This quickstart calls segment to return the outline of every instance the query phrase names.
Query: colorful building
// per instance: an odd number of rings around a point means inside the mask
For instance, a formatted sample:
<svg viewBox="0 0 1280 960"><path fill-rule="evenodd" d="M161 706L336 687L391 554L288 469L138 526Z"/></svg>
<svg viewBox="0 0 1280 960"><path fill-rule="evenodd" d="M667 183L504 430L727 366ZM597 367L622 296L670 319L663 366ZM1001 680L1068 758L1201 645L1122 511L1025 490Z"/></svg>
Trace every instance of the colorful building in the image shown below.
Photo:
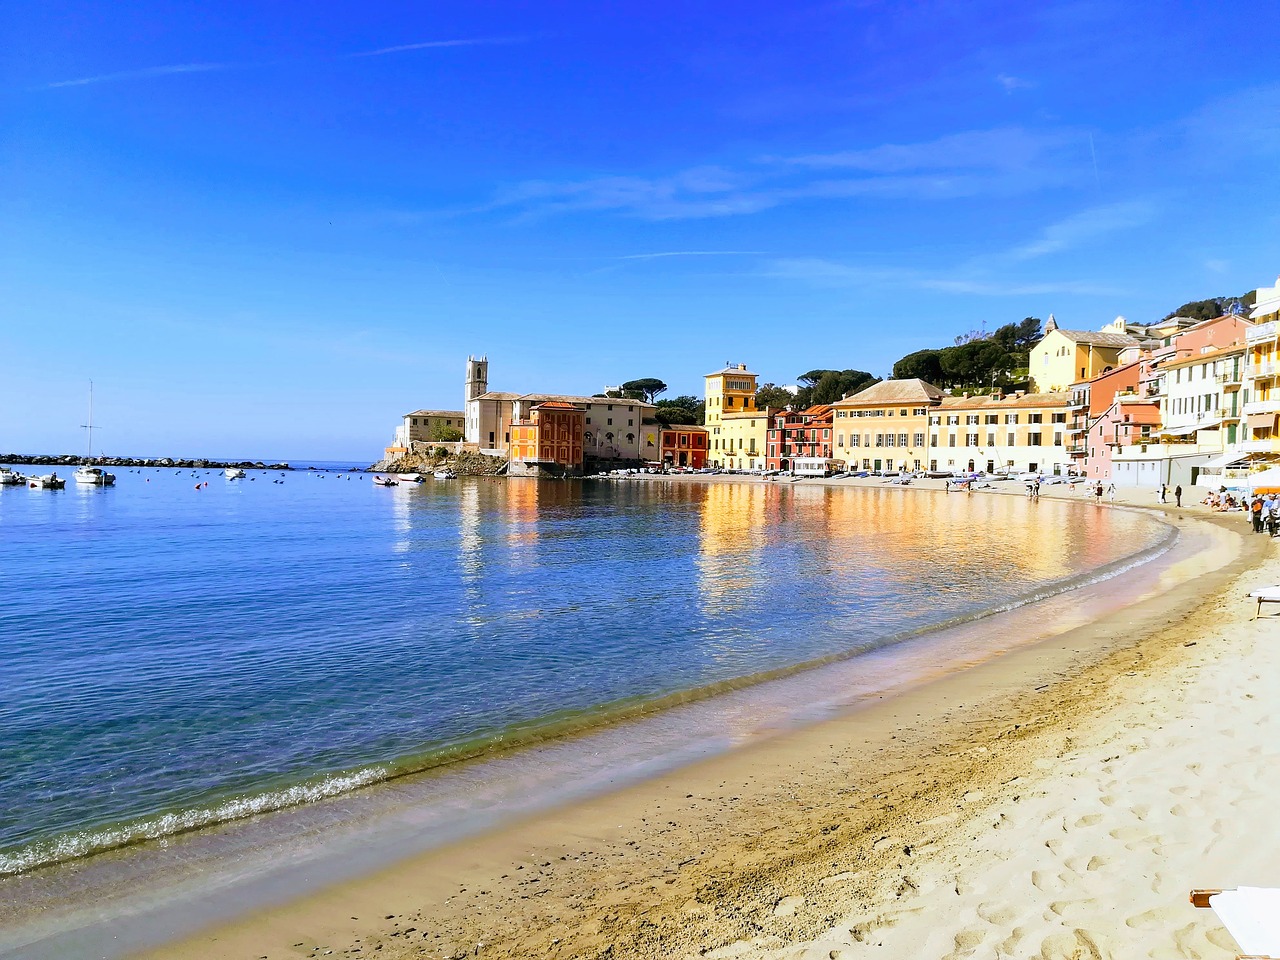
<svg viewBox="0 0 1280 960"><path fill-rule="evenodd" d="M791 468L796 457L825 460L832 458L832 434L833 412L831 405L816 405L802 411L784 410L774 413L768 430L766 465L768 469L787 470Z"/></svg>
<svg viewBox="0 0 1280 960"><path fill-rule="evenodd" d="M656 429L660 438L658 461L668 466L698 469L707 466L709 433L706 427L698 425L667 425L657 424Z"/></svg>
<svg viewBox="0 0 1280 960"><path fill-rule="evenodd" d="M550 400L532 405L526 418L510 422L511 438L508 475L515 476L560 476L581 474L584 460L583 438L585 413L583 409L571 403L555 400Z"/></svg>
<svg viewBox="0 0 1280 960"><path fill-rule="evenodd" d="M713 464L734 469L755 469L764 467L766 458L766 443L771 410L757 410L755 402L758 375L748 370L745 364L726 364L725 368L705 376L705 424L709 432L709 457Z"/></svg>
<svg viewBox="0 0 1280 960"><path fill-rule="evenodd" d="M831 405L833 420L833 439L832 458L844 461L849 469L888 472L924 469L929 461L929 419L932 410L941 405L944 394L936 387L920 379L882 381Z"/></svg>
<svg viewBox="0 0 1280 960"><path fill-rule="evenodd" d="M1127 323L1122 316L1099 332L1061 329L1051 315L1045 327L1045 336L1030 351L1029 375L1033 392L1055 392L1067 390L1072 384L1090 379L1119 365L1121 351L1138 343L1139 339L1131 334Z"/></svg>
<svg viewBox="0 0 1280 960"><path fill-rule="evenodd" d="M1034 473L1064 475L1070 472L1071 461L1066 448L1069 395L1064 392L1033 394L1017 391L1007 394L945 396L929 416L929 470L998 473Z"/></svg>

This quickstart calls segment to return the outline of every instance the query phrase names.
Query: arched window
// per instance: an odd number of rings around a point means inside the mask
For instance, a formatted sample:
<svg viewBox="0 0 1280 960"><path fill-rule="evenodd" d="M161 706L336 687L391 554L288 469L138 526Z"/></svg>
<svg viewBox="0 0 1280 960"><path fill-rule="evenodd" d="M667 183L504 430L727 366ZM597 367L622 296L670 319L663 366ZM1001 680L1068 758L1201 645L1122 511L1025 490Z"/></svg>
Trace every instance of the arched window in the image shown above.
<svg viewBox="0 0 1280 960"><path fill-rule="evenodd" d="M628 433L626 439L629 445L634 443L635 438L634 434Z"/></svg>
<svg viewBox="0 0 1280 960"><path fill-rule="evenodd" d="M593 438L592 432L587 431L584 435L584 440L588 443L592 442Z"/></svg>
<svg viewBox="0 0 1280 960"><path fill-rule="evenodd" d="M611 444L614 442L614 434L610 432L605 435L606 441Z"/></svg>

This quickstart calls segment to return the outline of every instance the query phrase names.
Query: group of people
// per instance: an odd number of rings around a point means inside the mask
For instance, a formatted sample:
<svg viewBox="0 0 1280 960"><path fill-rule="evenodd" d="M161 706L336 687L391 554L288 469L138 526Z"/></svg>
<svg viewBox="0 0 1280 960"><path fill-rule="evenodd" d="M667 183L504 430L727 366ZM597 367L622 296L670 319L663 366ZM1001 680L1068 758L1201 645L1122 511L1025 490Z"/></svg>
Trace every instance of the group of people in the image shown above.
<svg viewBox="0 0 1280 960"><path fill-rule="evenodd" d="M1162 483L1159 488L1159 503L1167 503L1169 491L1168 485ZM1180 507L1183 491L1181 485L1176 485L1173 490L1176 502L1176 506Z"/></svg>
<svg viewBox="0 0 1280 960"><path fill-rule="evenodd" d="M1255 533L1266 533L1270 536L1276 536L1280 523L1280 497L1269 493L1265 495L1254 495L1245 505Z"/></svg>
<svg viewBox="0 0 1280 960"><path fill-rule="evenodd" d="M1211 491L1201 502L1215 512L1226 512L1240 509L1241 501L1231 494L1225 491Z"/></svg>

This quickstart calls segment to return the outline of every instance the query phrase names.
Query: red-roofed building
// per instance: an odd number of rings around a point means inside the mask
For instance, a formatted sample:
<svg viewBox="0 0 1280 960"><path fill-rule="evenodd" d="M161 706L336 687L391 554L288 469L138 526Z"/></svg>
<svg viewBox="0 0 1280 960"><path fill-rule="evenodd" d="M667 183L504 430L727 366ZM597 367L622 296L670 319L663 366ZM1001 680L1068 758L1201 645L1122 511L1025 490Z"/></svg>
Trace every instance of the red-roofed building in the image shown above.
<svg viewBox="0 0 1280 960"><path fill-rule="evenodd" d="M660 432L660 462L668 466L698 469L707 466L707 457L709 430L703 425L663 425L657 428Z"/></svg>
<svg viewBox="0 0 1280 960"><path fill-rule="evenodd" d="M768 469L786 470L791 468L793 460L798 457L824 459L831 459L833 410L832 405L815 405L802 411L786 410L779 411L773 415L767 434L766 449L766 465Z"/></svg>

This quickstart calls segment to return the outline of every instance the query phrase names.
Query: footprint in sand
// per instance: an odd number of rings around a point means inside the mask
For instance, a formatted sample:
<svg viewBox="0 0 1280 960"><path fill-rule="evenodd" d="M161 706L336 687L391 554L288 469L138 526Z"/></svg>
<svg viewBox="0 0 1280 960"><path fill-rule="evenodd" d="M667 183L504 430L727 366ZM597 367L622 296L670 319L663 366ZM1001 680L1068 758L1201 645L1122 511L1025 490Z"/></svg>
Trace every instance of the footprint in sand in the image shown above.
<svg viewBox="0 0 1280 960"><path fill-rule="evenodd" d="M1039 870L1034 870L1031 874L1031 881L1033 886L1042 893L1054 894L1059 893L1067 887L1068 879L1065 874Z"/></svg>
<svg viewBox="0 0 1280 960"><path fill-rule="evenodd" d="M956 934L954 938L954 950L943 959L946 960L957 960L961 958L971 956L983 942L986 936L986 932L980 928L967 928Z"/></svg>
<svg viewBox="0 0 1280 960"><path fill-rule="evenodd" d="M1023 927L1015 927L1011 932L1009 937L1000 943L999 946L1001 953L1008 955L1014 955L1019 953L1021 944L1026 935L1026 929Z"/></svg>
<svg viewBox="0 0 1280 960"><path fill-rule="evenodd" d="M1090 827L1100 823L1105 818L1100 814L1087 814L1076 820L1074 826L1076 828Z"/></svg>
<svg viewBox="0 0 1280 960"><path fill-rule="evenodd" d="M1007 926L1017 917L1018 913L1014 908L1006 904L983 903L976 908L977 916L986 922L998 926Z"/></svg>
<svg viewBox="0 0 1280 960"><path fill-rule="evenodd" d="M1129 928L1142 930L1149 929L1153 930L1166 931L1170 929L1176 921L1185 917L1186 911L1182 905L1157 907L1129 917L1124 921Z"/></svg>
<svg viewBox="0 0 1280 960"><path fill-rule="evenodd" d="M773 914L774 917L784 917L793 916L804 903L806 899L802 896L789 896L781 899L775 907Z"/></svg>
<svg viewBox="0 0 1280 960"><path fill-rule="evenodd" d="M1101 960L1112 955L1111 951L1099 942L1101 938L1082 929L1077 929L1070 932L1059 933L1049 936L1042 942L1040 956L1044 960Z"/></svg>

